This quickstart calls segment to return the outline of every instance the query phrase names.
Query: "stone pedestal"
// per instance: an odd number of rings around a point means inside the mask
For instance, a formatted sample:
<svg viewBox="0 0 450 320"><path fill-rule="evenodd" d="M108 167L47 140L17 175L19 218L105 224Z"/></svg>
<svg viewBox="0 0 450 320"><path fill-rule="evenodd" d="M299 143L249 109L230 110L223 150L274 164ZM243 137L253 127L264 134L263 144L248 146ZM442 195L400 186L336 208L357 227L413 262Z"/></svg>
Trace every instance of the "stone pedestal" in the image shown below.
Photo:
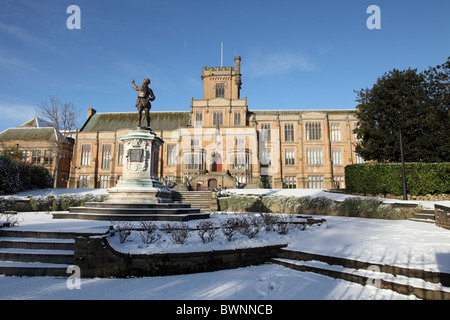
<svg viewBox="0 0 450 320"><path fill-rule="evenodd" d="M119 221L123 220L134 221L147 221L151 220L166 221L184 221L194 219L208 219L211 214L201 212L200 208L192 208L191 204L179 203L173 203L171 191L164 189L158 178L158 169L160 149L164 142L150 130L145 128L136 128L121 139L124 144L123 174L116 187L108 189L109 197L105 202L93 203L87 202L85 206L69 208L69 213L53 213L53 219L83 219Z"/></svg>
<svg viewBox="0 0 450 320"><path fill-rule="evenodd" d="M109 197L106 202L113 203L172 203L171 194L168 190L164 189L162 184L158 178L158 169L160 149L164 142L150 130L145 128L136 128L135 130L131 130L127 135L121 138L124 146L123 165L123 174L116 187L108 189Z"/></svg>

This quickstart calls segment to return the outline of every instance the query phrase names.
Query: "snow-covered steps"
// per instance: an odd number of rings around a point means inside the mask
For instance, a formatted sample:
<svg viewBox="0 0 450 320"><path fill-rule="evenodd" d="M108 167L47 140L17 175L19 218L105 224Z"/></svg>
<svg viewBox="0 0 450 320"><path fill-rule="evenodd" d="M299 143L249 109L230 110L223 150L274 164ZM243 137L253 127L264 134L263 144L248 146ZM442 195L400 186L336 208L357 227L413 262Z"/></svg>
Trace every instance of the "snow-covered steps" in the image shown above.
<svg viewBox="0 0 450 320"><path fill-rule="evenodd" d="M67 239L37 238L28 238L6 237L0 237L0 248L32 249L38 249L61 250L74 250L75 239Z"/></svg>
<svg viewBox="0 0 450 320"><path fill-rule="evenodd" d="M66 264L56 264L37 262L28 262L6 261L0 261L0 274L3 274L7 276L63 276L65 277L71 275L67 273L67 268L72 265Z"/></svg>
<svg viewBox="0 0 450 320"><path fill-rule="evenodd" d="M31 231L25 231L10 229L9 228L0 230L0 274L20 276L67 276L67 268L74 263L74 244L75 242L73 233Z"/></svg>
<svg viewBox="0 0 450 320"><path fill-rule="evenodd" d="M364 285L368 284L376 286L383 289L389 289L407 295L414 295L422 299L431 299L446 300L450 299L450 274L426 271L394 266L390 266L375 264L354 260L293 251L286 249L280 249L280 257L272 259L272 262L300 271L312 272L357 283Z"/></svg>
<svg viewBox="0 0 450 320"><path fill-rule="evenodd" d="M172 199L174 203L188 203L192 205L192 207L199 208L201 209L201 211L209 212L217 210L217 202L215 198L216 197L212 198L212 191L177 191L173 190L172 193Z"/></svg>
<svg viewBox="0 0 450 320"><path fill-rule="evenodd" d="M73 263L74 257L74 250L55 250L33 249L24 249L6 248L2 248L0 251L0 261L9 261L32 262L59 263L68 264Z"/></svg>
<svg viewBox="0 0 450 320"><path fill-rule="evenodd" d="M408 218L408 220L420 222L431 223L435 224L435 214L434 209L424 209L426 208L422 209L419 212L415 213L413 218Z"/></svg>

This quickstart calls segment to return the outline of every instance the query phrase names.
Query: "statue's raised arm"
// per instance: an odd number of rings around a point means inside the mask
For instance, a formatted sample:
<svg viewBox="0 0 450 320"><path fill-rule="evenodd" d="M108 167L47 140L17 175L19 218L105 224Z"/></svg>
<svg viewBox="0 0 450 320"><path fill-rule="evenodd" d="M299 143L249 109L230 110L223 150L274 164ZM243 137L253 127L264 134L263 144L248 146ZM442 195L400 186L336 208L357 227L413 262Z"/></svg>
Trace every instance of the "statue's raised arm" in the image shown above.
<svg viewBox="0 0 450 320"><path fill-rule="evenodd" d="M136 80L132 80L132 85L135 90L138 91L140 90L140 87L136 86L135 81Z"/></svg>

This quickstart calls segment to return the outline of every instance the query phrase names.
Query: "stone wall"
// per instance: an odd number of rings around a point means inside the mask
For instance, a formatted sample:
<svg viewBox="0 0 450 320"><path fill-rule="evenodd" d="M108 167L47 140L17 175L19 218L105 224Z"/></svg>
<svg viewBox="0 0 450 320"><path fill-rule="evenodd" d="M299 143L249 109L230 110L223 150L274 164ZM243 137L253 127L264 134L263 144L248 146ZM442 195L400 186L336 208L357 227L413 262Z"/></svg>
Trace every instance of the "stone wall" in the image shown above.
<svg viewBox="0 0 450 320"><path fill-rule="evenodd" d="M98 236L94 237L77 237L75 243L75 259L74 264L80 267L82 278L103 277L117 277L119 278L133 276L158 276L212 271L263 264L276 256L279 249L288 245L277 245L254 248L185 253L171 253L147 255L135 254L127 254L118 252L109 245L107 238L109 236Z"/></svg>
<svg viewBox="0 0 450 320"><path fill-rule="evenodd" d="M435 222L437 226L450 230L450 202L448 202L449 204L448 205L438 204L435 205Z"/></svg>

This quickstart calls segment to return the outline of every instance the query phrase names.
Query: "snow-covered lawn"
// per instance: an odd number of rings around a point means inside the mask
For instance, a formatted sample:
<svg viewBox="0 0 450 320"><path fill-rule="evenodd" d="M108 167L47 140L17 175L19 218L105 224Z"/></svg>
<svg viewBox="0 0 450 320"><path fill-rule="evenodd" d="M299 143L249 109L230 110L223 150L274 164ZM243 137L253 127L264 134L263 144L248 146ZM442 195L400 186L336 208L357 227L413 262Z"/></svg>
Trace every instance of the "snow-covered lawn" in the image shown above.
<svg viewBox="0 0 450 320"><path fill-rule="evenodd" d="M378 289L373 286L363 286L349 282L307 272L300 272L277 265L267 264L264 265L205 273L159 277L152 277L121 279L82 279L80 289L68 289L66 284L68 279L55 277L10 277L0 276L0 299L17 299L66 300L73 299L92 300L96 299L131 300L267 300L313 300L396 299L415 299L415 297L402 295L390 290ZM165 310L169 313L176 310Z"/></svg>
<svg viewBox="0 0 450 320"><path fill-rule="evenodd" d="M205 273L172 276L123 279L81 279L81 290L69 290L66 285L66 278L48 277L12 277L0 276L0 299L214 299L267 299L271 300L312 299L415 299L415 296L404 296L389 290L378 289L372 286L364 286L311 273L292 270L278 265L267 264L259 266ZM184 245L176 244L162 238L157 242L148 246L143 244L136 235L130 237L124 244L120 244L117 235L110 239L112 244L119 251L136 252L171 252L207 250L235 247L245 247L261 244L288 243L288 249L298 250L367 261L450 273L450 231L437 227L433 224L403 220L383 220L328 216L315 216L327 220L326 226L311 226L302 231L296 229L283 236L273 232L260 231L253 240L240 235L231 243L218 234L212 243L203 244L194 230ZM20 225L17 229L98 232L106 231L110 225L109 221L53 220L49 213L19 213ZM295 195L327 196L336 199L347 195L334 194L320 190L299 190ZM219 214L212 214L211 221L218 223L232 214ZM191 227L195 228L199 221L188 221ZM284 191L270 190L272 194ZM98 189L94 193L106 192ZM258 191L252 190L253 195Z"/></svg>

